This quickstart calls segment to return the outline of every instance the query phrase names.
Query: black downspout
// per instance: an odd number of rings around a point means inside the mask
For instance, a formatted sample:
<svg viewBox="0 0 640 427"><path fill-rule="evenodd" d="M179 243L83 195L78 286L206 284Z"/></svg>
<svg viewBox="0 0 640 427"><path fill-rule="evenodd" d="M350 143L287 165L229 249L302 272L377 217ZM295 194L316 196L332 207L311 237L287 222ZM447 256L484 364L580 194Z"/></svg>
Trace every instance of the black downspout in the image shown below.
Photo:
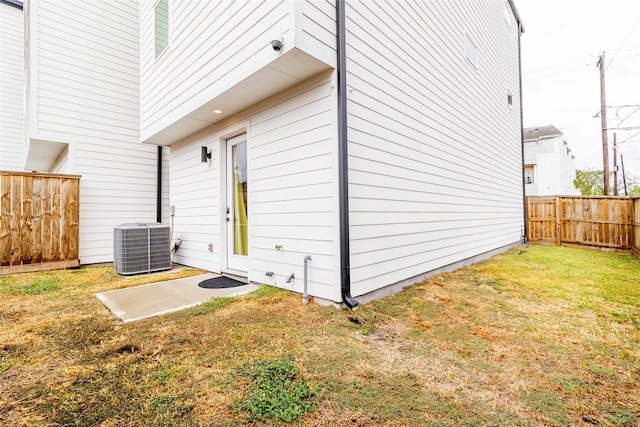
<svg viewBox="0 0 640 427"><path fill-rule="evenodd" d="M522 75L522 66L521 43L521 35L524 31L522 24L518 18L518 50L519 72L520 109L521 133L521 143L522 165L522 171L521 175L523 200L524 232L522 238L523 243L528 243L527 207L526 196L525 189L526 191L526 185L524 179L525 163L524 140L523 104Z"/></svg>
<svg viewBox="0 0 640 427"><path fill-rule="evenodd" d="M161 224L162 220L162 155L163 147L158 145L157 150L157 193L156 198L157 196L156 203L156 222Z"/></svg>
<svg viewBox="0 0 640 427"><path fill-rule="evenodd" d="M339 191L340 213L340 251L341 273L341 291L342 299L348 308L352 309L359 304L351 295L350 268L350 246L349 225L348 160L347 119L346 50L346 23L345 0L336 0L337 48L337 85L338 107L338 140L339 162Z"/></svg>

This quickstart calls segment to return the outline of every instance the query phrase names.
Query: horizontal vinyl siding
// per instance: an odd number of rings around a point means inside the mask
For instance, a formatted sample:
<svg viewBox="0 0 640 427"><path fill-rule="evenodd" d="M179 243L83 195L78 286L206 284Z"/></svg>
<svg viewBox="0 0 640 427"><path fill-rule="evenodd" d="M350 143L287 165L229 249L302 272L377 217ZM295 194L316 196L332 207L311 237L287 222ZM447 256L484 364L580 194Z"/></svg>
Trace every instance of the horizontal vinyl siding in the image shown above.
<svg viewBox="0 0 640 427"><path fill-rule="evenodd" d="M171 172L170 189L171 205L175 206L174 229L173 238L183 240L178 250L174 256L174 262L211 271L220 272L221 268L219 260L221 248L219 232L220 223L219 218L220 207L219 196L220 192L219 175L219 167L220 155L217 135L212 134L201 138L194 138L172 145L170 153L170 168ZM209 163L200 163L201 146L207 146L212 155ZM208 243L213 244L214 252L208 252Z"/></svg>
<svg viewBox="0 0 640 427"><path fill-rule="evenodd" d="M38 109L37 126L40 133L63 134L91 138L109 133L109 138L126 142L138 140L138 29L137 4L130 2L74 2L38 1Z"/></svg>
<svg viewBox="0 0 640 427"><path fill-rule="evenodd" d="M309 294L335 301L339 299L339 287L335 241L337 223L335 183L336 166L334 160L335 132L333 119L335 115L333 89L328 77L310 82L263 103L252 113L231 119L229 123L240 123L237 128L210 129L205 136L198 136L173 145L171 151L171 202L176 208L174 236L184 240L175 257L176 262L213 271L222 271L226 266L219 264L224 255L226 234L220 235L221 224L219 216L226 204L218 196L224 192L219 164L225 160L226 152L220 152L220 142L225 133L245 130L243 123L247 125L249 174L249 280L282 287L302 292L303 259L307 254L312 257L309 267ZM208 164L200 163L200 146L207 146L213 155ZM293 271L296 278L290 285L285 283L286 276ZM211 242L214 246L213 254L208 252L207 246ZM264 275L268 270L274 273L271 277ZM280 251L275 250L276 244L284 248Z"/></svg>
<svg viewBox="0 0 640 427"><path fill-rule="evenodd" d="M131 222L155 222L157 189L157 147L139 144L139 23L137 3L128 1L62 2L51 0L41 0L31 5L37 8L37 25L33 23L37 37L37 76L37 110L35 137L42 139L69 142L69 150L58 166L71 173L80 174L80 259L83 264L113 261L113 229L120 224ZM168 188L163 199L163 222L168 223ZM168 186L168 166L163 177Z"/></svg>
<svg viewBox="0 0 640 427"><path fill-rule="evenodd" d="M335 114L331 83L325 80L317 83L302 93L251 118L249 153L250 163L250 193L249 197L251 274L254 280L302 292L303 260L306 255L312 256L309 265L309 291L311 295L333 300L339 300L339 285L336 274L339 259L335 250L335 241L337 222L335 186L333 182L336 170L333 162L336 143L333 122ZM297 280L290 284L284 283L288 273L294 273ZM265 277L267 271L275 272L273 277ZM284 247L280 252L275 249L276 244Z"/></svg>
<svg viewBox="0 0 640 427"><path fill-rule="evenodd" d="M161 222L164 224L170 224L171 217L170 216L170 207L171 203L170 198L170 147L162 147L162 171L161 194Z"/></svg>
<svg viewBox="0 0 640 427"><path fill-rule="evenodd" d="M239 82L274 59L274 50L266 48L272 39L274 30L288 38L292 21L293 3L281 0L261 1L218 1L170 2L170 46L159 58L155 59L153 34L154 26L153 2L142 3L140 20L141 84L141 126L144 131L152 126L164 123L172 123Z"/></svg>
<svg viewBox="0 0 640 427"><path fill-rule="evenodd" d="M24 97L23 93L24 73L24 42L23 31L24 27L23 10L4 4L0 4L0 137L0 170L23 170L24 132Z"/></svg>
<svg viewBox="0 0 640 427"><path fill-rule="evenodd" d="M522 168L521 164L517 32L516 20L505 20L506 0L483 2L396 2L393 7L379 1L347 2L347 49L349 133L351 272L353 295L361 295L387 285L517 242L522 231ZM478 49L478 68L465 57L467 33ZM514 96L514 106L507 106L507 91Z"/></svg>
<svg viewBox="0 0 640 427"><path fill-rule="evenodd" d="M334 0L306 0L299 3L300 17L298 25L297 47L329 64L335 64L336 58L336 9Z"/></svg>

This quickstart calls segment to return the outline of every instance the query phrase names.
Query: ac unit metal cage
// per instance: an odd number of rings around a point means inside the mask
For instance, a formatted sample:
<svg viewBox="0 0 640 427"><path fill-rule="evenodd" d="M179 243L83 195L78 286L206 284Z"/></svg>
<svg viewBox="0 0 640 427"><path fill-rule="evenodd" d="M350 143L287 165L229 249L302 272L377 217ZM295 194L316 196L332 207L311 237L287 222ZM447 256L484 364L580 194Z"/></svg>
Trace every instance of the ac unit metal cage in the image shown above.
<svg viewBox="0 0 640 427"><path fill-rule="evenodd" d="M114 230L113 242L114 246L114 270L120 274L128 275L166 270L171 269L170 241L171 237L170 226L157 223L128 223L117 226Z"/></svg>

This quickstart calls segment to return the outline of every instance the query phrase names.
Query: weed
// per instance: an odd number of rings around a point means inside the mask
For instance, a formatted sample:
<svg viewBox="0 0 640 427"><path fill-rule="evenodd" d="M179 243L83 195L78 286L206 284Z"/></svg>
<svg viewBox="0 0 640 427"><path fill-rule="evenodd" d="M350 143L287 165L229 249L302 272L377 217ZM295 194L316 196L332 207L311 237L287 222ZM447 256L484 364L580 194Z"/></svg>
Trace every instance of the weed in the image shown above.
<svg viewBox="0 0 640 427"><path fill-rule="evenodd" d="M0 362L0 376L9 370L9 369L11 365L7 362Z"/></svg>
<svg viewBox="0 0 640 427"><path fill-rule="evenodd" d="M619 323L625 323L630 320L631 320L626 313L613 312L612 314L614 318L615 321Z"/></svg>
<svg viewBox="0 0 640 427"><path fill-rule="evenodd" d="M310 386L303 380L299 378L299 371L293 363L292 358L286 357L281 359L260 361L251 365L245 365L240 373L249 379L250 384L245 393L244 397L237 399L235 406L250 413L249 421L253 422L260 419L269 420L281 420L287 422L295 421L304 414L315 411L318 398L316 389Z"/></svg>
<svg viewBox="0 0 640 427"><path fill-rule="evenodd" d="M152 407L166 407L172 404L173 403L177 400L177 396L174 395L160 394L159 395L153 398L150 402Z"/></svg>
<svg viewBox="0 0 640 427"><path fill-rule="evenodd" d="M367 327L365 327L359 330L360 334L365 335L369 335L371 332L371 330Z"/></svg>
<svg viewBox="0 0 640 427"><path fill-rule="evenodd" d="M541 414L550 419L554 424L565 425L569 425L569 419L564 414L565 407L561 400L553 393L542 391L533 391L526 394L523 399L524 402L535 409Z"/></svg>
<svg viewBox="0 0 640 427"><path fill-rule="evenodd" d="M62 282L62 278L55 274L49 274L37 277L32 281L24 285L12 285L6 286L9 282L3 282L2 284L4 287L3 292L9 295L37 295L52 291L59 289Z"/></svg>
<svg viewBox="0 0 640 427"><path fill-rule="evenodd" d="M630 422L630 419L625 415L619 412L617 412L613 415L606 413L604 417L611 421L614 425L619 426L625 425L626 423Z"/></svg>
<svg viewBox="0 0 640 427"><path fill-rule="evenodd" d="M222 309L239 300L237 297L217 297L210 300L201 304L205 307L216 309Z"/></svg>
<svg viewBox="0 0 640 427"><path fill-rule="evenodd" d="M257 290L253 291L249 294L249 297L253 298L274 297L279 296L283 296L289 292L280 288L272 286L264 285L258 288Z"/></svg>

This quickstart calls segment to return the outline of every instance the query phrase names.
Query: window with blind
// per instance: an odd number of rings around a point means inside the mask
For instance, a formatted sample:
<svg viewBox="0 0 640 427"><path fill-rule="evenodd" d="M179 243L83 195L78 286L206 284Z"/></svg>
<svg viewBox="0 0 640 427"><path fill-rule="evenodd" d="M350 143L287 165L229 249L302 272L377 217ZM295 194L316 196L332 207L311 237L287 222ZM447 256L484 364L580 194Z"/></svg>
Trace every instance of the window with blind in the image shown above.
<svg viewBox="0 0 640 427"><path fill-rule="evenodd" d="M157 58L165 51L169 44L169 0L158 0L154 10L155 22L155 58Z"/></svg>

